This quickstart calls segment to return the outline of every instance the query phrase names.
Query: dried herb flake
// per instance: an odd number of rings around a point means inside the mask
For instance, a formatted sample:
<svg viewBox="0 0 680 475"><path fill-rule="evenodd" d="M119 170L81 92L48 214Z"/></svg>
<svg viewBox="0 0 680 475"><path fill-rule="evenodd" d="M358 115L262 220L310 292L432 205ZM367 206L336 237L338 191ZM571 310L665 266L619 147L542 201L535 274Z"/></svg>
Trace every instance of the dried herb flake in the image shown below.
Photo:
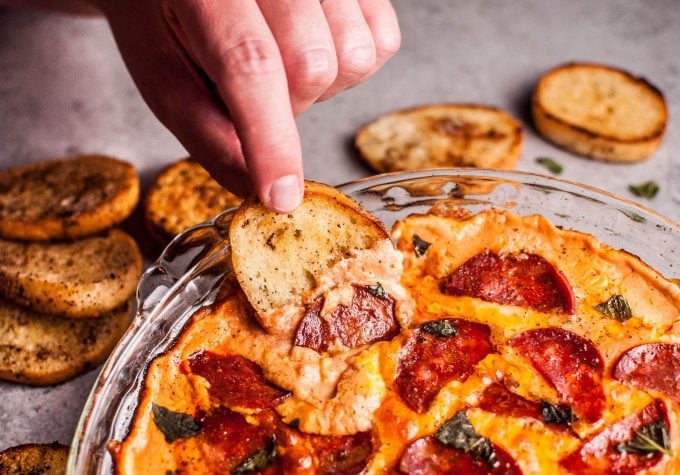
<svg viewBox="0 0 680 475"><path fill-rule="evenodd" d="M412 240L414 251L417 257L423 256L431 245L431 243L426 241L421 238L415 233Z"/></svg>
<svg viewBox="0 0 680 475"><path fill-rule="evenodd" d="M658 184L654 181L649 181L637 185L629 184L629 189L634 196L641 197L651 199L655 197L658 192L660 188Z"/></svg>
<svg viewBox="0 0 680 475"><path fill-rule="evenodd" d="M423 331L438 337L452 337L458 335L458 330L455 324L448 320L440 320L426 323L421 327Z"/></svg>
<svg viewBox="0 0 680 475"><path fill-rule="evenodd" d="M180 438L188 438L196 435L201 431L201 426L188 414L172 411L162 406L152 403L152 411L155 424L164 435L167 442L170 443Z"/></svg>
<svg viewBox="0 0 680 475"><path fill-rule="evenodd" d="M377 297L381 299L386 299L387 295L384 289L380 283L379 282L374 285L370 285L366 286L366 289L372 294Z"/></svg>
<svg viewBox="0 0 680 475"><path fill-rule="evenodd" d="M435 435L435 438L441 443L447 446L459 449L471 454L475 460L483 460L492 468L497 465L493 446L490 440L477 434L473 426L466 415L465 411L459 411L450 419L442 425Z"/></svg>
<svg viewBox="0 0 680 475"><path fill-rule="evenodd" d="M620 321L625 321L632 317L632 311L626 299L622 296L618 294L613 294L608 300L597 305L592 308L605 315Z"/></svg>
<svg viewBox="0 0 680 475"><path fill-rule="evenodd" d="M672 456L673 453L671 449L668 429L665 421L661 420L640 427L634 431L635 435L631 440L617 444L615 447L619 452L625 452L641 454L648 454L656 452L660 452L667 455Z"/></svg>
<svg viewBox="0 0 680 475"><path fill-rule="evenodd" d="M570 425L575 419L572 409L566 405L553 405L545 401L541 401L541 415L545 423L549 423L563 425Z"/></svg>
<svg viewBox="0 0 680 475"><path fill-rule="evenodd" d="M546 157L540 157L535 159L537 163L543 166L552 173L556 175L561 174L563 170L563 166L557 162L550 158Z"/></svg>
<svg viewBox="0 0 680 475"><path fill-rule="evenodd" d="M231 475L236 475L249 473L262 470L271 465L277 456L276 444L276 440L273 436L265 446L247 458L237 466L230 471Z"/></svg>

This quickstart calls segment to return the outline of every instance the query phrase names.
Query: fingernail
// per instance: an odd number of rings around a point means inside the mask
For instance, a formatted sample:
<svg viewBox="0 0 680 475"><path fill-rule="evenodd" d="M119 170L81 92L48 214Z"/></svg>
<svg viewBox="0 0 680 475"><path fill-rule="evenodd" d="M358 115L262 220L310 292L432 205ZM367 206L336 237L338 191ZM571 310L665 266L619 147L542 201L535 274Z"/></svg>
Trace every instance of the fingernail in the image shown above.
<svg viewBox="0 0 680 475"><path fill-rule="evenodd" d="M270 187L268 202L268 207L278 212L283 213L292 211L298 207L302 199L302 190L297 175L286 175L275 180Z"/></svg>

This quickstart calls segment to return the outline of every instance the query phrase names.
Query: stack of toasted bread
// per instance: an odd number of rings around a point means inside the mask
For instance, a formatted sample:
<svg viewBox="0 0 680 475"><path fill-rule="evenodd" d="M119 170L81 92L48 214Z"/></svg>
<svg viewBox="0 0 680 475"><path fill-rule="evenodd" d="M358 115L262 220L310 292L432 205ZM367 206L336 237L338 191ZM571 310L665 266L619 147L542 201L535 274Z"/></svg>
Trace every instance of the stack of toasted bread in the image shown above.
<svg viewBox="0 0 680 475"><path fill-rule="evenodd" d="M108 354L130 323L130 301L141 273L142 259L136 243L132 237L115 227L131 213L139 199L139 182L135 169L126 162L102 156L80 156L48 161L0 172L0 379L39 385L56 383L69 379L100 363Z"/></svg>

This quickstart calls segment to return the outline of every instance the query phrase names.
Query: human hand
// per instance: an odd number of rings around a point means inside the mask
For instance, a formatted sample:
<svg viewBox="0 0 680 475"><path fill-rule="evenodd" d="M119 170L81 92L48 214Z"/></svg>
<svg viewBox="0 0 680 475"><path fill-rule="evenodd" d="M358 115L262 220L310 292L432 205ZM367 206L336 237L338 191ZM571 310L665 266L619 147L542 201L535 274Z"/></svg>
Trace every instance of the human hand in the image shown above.
<svg viewBox="0 0 680 475"><path fill-rule="evenodd" d="M326 99L363 81L383 65L400 47L400 35L396 15L388 0L220 0L92 0L107 16L124 59L140 91L155 114L178 138L187 149L222 185L238 194L244 195L254 190L268 207L285 213L296 208L302 199L303 179L300 141L294 118L315 102Z"/></svg>

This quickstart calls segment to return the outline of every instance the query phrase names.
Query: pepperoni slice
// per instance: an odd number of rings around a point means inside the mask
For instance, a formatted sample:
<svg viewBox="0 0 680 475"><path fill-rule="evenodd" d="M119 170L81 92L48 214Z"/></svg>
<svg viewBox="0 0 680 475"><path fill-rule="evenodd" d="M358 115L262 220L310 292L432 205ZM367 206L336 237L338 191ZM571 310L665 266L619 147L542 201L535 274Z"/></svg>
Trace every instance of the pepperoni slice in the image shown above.
<svg viewBox="0 0 680 475"><path fill-rule="evenodd" d="M482 394L478 405L481 409L498 414L519 417L530 417L535 419L542 420L540 403L530 401L510 391L501 383L496 382L488 386Z"/></svg>
<svg viewBox="0 0 680 475"><path fill-rule="evenodd" d="M408 407L419 413L425 412L441 388L451 380L463 381L472 373L476 364L493 350L489 339L490 331L489 326L460 319L445 319L440 322L447 322L457 328L457 336L436 336L426 331L422 327L413 331L402 351L402 356L399 362L395 384L397 392Z"/></svg>
<svg viewBox="0 0 680 475"><path fill-rule="evenodd" d="M648 424L662 420L668 427L668 417L665 406L660 400L656 400L638 413L627 417L605 429L589 439L576 451L568 455L560 461L560 465L570 473L579 474L634 474L641 470L651 467L658 463L662 456L661 452L639 453L619 450L616 445L629 441L634 438L636 430Z"/></svg>
<svg viewBox="0 0 680 475"><path fill-rule="evenodd" d="M446 295L476 297L490 302L528 307L545 313L557 309L569 314L574 314L575 300L571 287L561 272L552 264L539 255L526 253L500 255L490 251L485 251L470 259L444 279L440 285L440 291Z"/></svg>
<svg viewBox="0 0 680 475"><path fill-rule="evenodd" d="M308 472L312 466L316 475L331 475L335 474L352 475L362 473L367 466L374 451L373 437L369 431L346 436L328 436L308 434L293 429L286 429L281 439L282 464L286 473Z"/></svg>
<svg viewBox="0 0 680 475"><path fill-rule="evenodd" d="M243 415L236 413L225 407L219 407L209 413L199 416L198 421L202 427L201 433L197 436L204 460L218 473L228 473L250 457L269 445L275 433L277 422L277 416L271 411L265 411L257 416L257 423L249 423ZM275 459L263 473L271 474L276 473L281 473L280 462Z"/></svg>
<svg viewBox="0 0 680 475"><path fill-rule="evenodd" d="M259 409L270 408L280 403L291 394L271 384L265 379L261 368L253 362L239 355L219 355L205 350L190 356L188 363L191 372L207 379L210 384L209 392L211 396L230 408Z"/></svg>
<svg viewBox="0 0 680 475"><path fill-rule="evenodd" d="M527 331L511 338L508 343L529 359L540 374L555 387L563 400L572 407L576 415L588 422L593 422L599 419L604 409L605 397L601 382L604 370L603 360L599 352L590 341L572 332L559 328L552 327Z"/></svg>
<svg viewBox="0 0 680 475"><path fill-rule="evenodd" d="M613 378L623 382L627 382L645 389L649 389L661 392L676 403L680 405L680 344L656 343L640 345L629 350L620 357L612 372Z"/></svg>
<svg viewBox="0 0 680 475"><path fill-rule="evenodd" d="M407 447L400 461L398 468L401 473L409 475L446 475L450 474L465 475L482 475L486 474L501 475L513 475L522 473L514 460L508 453L498 446L493 444L496 463L492 467L483 460L475 460L472 455L462 450L447 446L441 443L432 435L415 441Z"/></svg>
<svg viewBox="0 0 680 475"><path fill-rule="evenodd" d="M295 345L310 348L318 352L327 351L330 344L336 341L349 348L355 348L372 343L393 338L399 331L399 324L394 315L394 299L386 294L379 296L364 287L355 285L353 298L350 306L338 305L330 315L321 318L320 313L324 303L323 298L319 298L307 308L298 326L294 341Z"/></svg>

